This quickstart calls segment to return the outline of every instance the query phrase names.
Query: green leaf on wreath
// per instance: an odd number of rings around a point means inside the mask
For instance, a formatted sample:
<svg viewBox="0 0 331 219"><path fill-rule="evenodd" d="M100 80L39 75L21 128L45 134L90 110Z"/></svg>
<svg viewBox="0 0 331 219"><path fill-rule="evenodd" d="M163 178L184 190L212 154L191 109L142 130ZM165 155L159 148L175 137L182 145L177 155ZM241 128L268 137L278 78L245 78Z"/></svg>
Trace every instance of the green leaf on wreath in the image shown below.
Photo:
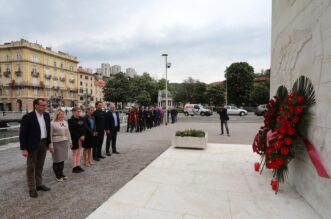
<svg viewBox="0 0 331 219"><path fill-rule="evenodd" d="M315 91L313 85L310 80L310 79L304 76L300 76L295 82L292 89L292 92L295 92L298 96L302 96L304 97L303 104L304 105L308 107L314 105L316 101L315 100Z"/></svg>
<svg viewBox="0 0 331 219"><path fill-rule="evenodd" d="M276 94L277 97L281 100L285 99L288 95L288 91L286 87L282 85L278 87Z"/></svg>

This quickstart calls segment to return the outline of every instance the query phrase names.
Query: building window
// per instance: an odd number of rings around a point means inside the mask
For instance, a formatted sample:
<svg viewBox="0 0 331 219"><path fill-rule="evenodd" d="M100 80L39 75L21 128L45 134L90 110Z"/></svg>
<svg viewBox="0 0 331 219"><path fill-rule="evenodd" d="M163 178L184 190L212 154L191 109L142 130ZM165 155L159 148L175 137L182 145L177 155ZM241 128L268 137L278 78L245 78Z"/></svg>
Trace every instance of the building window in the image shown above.
<svg viewBox="0 0 331 219"><path fill-rule="evenodd" d="M80 75L80 79L82 79L82 75Z"/></svg>
<svg viewBox="0 0 331 219"><path fill-rule="evenodd" d="M17 88L16 91L16 96L19 96L20 94L20 88Z"/></svg>
<svg viewBox="0 0 331 219"><path fill-rule="evenodd" d="M6 61L10 61L10 59L9 55L6 55L5 58Z"/></svg>
<svg viewBox="0 0 331 219"><path fill-rule="evenodd" d="M10 88L8 87L6 87L5 92L6 95L10 95Z"/></svg>
<svg viewBox="0 0 331 219"><path fill-rule="evenodd" d="M45 80L45 85L48 86L50 85L50 80L48 79Z"/></svg>
<svg viewBox="0 0 331 219"><path fill-rule="evenodd" d="M82 102L84 99L84 97L81 96L80 99Z"/></svg>
<svg viewBox="0 0 331 219"><path fill-rule="evenodd" d="M46 96L49 97L50 95L50 90L48 88L46 91Z"/></svg>
<svg viewBox="0 0 331 219"><path fill-rule="evenodd" d="M34 95L38 95L38 89L36 87L34 90Z"/></svg>
<svg viewBox="0 0 331 219"><path fill-rule="evenodd" d="M85 76L85 80L88 80L88 76Z"/></svg>
<svg viewBox="0 0 331 219"><path fill-rule="evenodd" d="M84 85L83 84L83 82L80 82L80 86Z"/></svg>
<svg viewBox="0 0 331 219"><path fill-rule="evenodd" d="M56 62L54 62L54 66L56 69L57 65L56 67Z"/></svg>

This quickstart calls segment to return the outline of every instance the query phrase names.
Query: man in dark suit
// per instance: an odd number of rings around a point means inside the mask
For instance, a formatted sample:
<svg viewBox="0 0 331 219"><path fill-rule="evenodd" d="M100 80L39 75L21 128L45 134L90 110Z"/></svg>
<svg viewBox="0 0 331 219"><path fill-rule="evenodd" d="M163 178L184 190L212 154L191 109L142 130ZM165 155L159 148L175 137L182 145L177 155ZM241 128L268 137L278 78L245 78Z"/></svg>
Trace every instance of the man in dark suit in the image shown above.
<svg viewBox="0 0 331 219"><path fill-rule="evenodd" d="M105 129L105 113L102 109L102 103L101 101L97 101L95 105L96 105L96 109L93 114L93 115L95 118L95 122L97 134L97 142L93 148L93 159L96 161L100 161L100 158L105 158L102 154L101 152L104 139Z"/></svg>
<svg viewBox="0 0 331 219"><path fill-rule="evenodd" d="M107 156L110 156L111 155L109 150L110 148L110 140L112 144L112 152L115 154L119 154L119 153L116 148L117 132L121 131L120 130L120 120L119 113L115 111L115 105L114 103L110 103L110 110L106 115L106 120L105 127L107 135L106 148L106 152Z"/></svg>
<svg viewBox="0 0 331 219"><path fill-rule="evenodd" d="M19 138L20 142L20 147L22 155L27 158L27 171L26 171L30 197L36 198L38 195L37 191L41 190L44 191L49 191L49 188L42 184L42 174L44 163L46 156L47 149L51 150L50 145L50 115L45 111L47 104L43 98L38 98L33 101L34 108L35 110L23 116L21 123L20 130Z"/></svg>
<svg viewBox="0 0 331 219"><path fill-rule="evenodd" d="M227 122L229 119L227 112L227 109L223 107L225 106L223 105L221 105L221 106L217 113L219 114L221 122L221 131L220 135L223 135L224 133L223 129L223 125L225 126L228 137L229 135L230 137L229 130Z"/></svg>

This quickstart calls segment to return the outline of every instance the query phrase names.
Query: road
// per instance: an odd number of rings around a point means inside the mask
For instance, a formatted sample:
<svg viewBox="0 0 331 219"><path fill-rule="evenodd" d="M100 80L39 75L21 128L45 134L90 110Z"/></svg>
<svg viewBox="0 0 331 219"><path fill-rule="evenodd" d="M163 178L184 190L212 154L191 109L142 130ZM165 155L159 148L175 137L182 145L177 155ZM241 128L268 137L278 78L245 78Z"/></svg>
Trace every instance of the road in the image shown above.
<svg viewBox="0 0 331 219"><path fill-rule="evenodd" d="M190 128L202 129L208 132L209 140L210 143L224 143L251 144L254 136L261 125L261 117L246 116L242 117L230 117L229 125L231 136L219 136L220 128L218 119L215 115L211 117L189 117L179 116L179 123L162 126L148 130L142 133L132 133L120 132L118 136L118 150L122 153L107 158L86 169L84 173L74 175L71 171L70 162L66 160L65 167L65 173L69 176L69 180L64 182L56 182L52 169L51 155L47 154L44 170L44 184L52 188L51 192L40 192L38 199L31 199L28 194L25 177L26 160L20 154L17 145L5 150L0 150L0 174L1 178L0 185L0 218L85 218L143 169L171 145L171 138L175 131Z"/></svg>

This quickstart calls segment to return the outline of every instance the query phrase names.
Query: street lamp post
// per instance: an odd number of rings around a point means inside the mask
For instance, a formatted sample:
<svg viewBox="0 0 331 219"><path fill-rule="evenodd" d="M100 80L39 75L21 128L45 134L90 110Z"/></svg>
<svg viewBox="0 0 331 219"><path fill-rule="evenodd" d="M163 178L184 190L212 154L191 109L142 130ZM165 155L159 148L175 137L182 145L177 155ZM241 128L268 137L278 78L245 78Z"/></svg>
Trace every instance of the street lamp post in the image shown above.
<svg viewBox="0 0 331 219"><path fill-rule="evenodd" d="M168 54L163 54L161 55L165 57L165 71L166 75L165 88L166 92L165 90L166 93L165 94L166 107L165 118L166 116L165 125L169 124L168 123L168 95L167 80L167 70L168 66L167 59Z"/></svg>

